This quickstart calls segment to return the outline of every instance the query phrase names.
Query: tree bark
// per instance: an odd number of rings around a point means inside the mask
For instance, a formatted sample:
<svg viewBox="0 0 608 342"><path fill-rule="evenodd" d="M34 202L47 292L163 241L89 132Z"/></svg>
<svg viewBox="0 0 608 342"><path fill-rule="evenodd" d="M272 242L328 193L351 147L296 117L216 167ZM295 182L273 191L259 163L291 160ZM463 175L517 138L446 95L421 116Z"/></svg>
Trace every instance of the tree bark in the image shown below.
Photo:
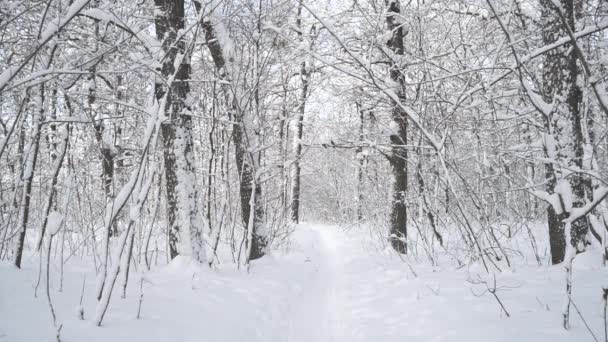
<svg viewBox="0 0 608 342"><path fill-rule="evenodd" d="M360 103L356 102L356 107L359 114L359 144L361 145L356 148L356 157L358 161L357 174L357 198L356 209L357 221L360 222L363 220L363 209L364 187L364 170L366 166L367 162L367 157L363 153L364 131L365 119L364 121L365 111L361 107Z"/></svg>
<svg viewBox="0 0 608 342"><path fill-rule="evenodd" d="M299 210L300 206L301 180L301 167L302 147L303 127L304 117L309 85L309 74L307 68L306 61L302 60L300 67L301 88L296 120L294 124L294 134L293 139L294 159L291 178L292 183L291 192L291 218L294 223L299 223L300 219L300 214ZM302 13L303 5L299 4L296 25L298 29L298 35L302 43L304 40L302 18Z"/></svg>
<svg viewBox="0 0 608 342"><path fill-rule="evenodd" d="M588 183L580 173L570 174L559 165L580 169L583 167L584 144L585 144L582 127L582 108L583 96L582 91L578 83L581 77L576 54L571 43L567 43L546 53L543 71L544 100L548 103L555 103L553 110L545 119L546 135L552 140L544 147L547 157L554 160L557 164L546 164L545 168L547 180L547 191L551 194L555 193L560 181L567 179L572 190L572 208L585 206L586 196L590 193ZM565 207L560 214L550 205L547 214L552 261L553 265L564 261L566 245L565 226L563 221L569 214ZM560 18L558 10L551 0L541 0L543 15L543 43L550 44L569 33ZM584 250L585 239L588 229L588 220L586 216L572 222L571 237L571 245L579 251ZM559 4L570 27L575 28L576 21L580 16L583 1L577 0L560 0ZM559 197L563 205L564 199Z"/></svg>
<svg viewBox="0 0 608 342"><path fill-rule="evenodd" d="M301 141L303 136L303 125L306 99L308 91L308 75L305 62L302 62L300 73L302 81L302 85L300 97L300 102L298 109L293 138L294 158L291 179L292 177L291 202L291 218L294 223L300 223L300 214L299 210L300 206L301 180L301 169L302 145Z"/></svg>
<svg viewBox="0 0 608 342"><path fill-rule="evenodd" d="M191 71L189 55L184 37L177 37L178 31L183 30L185 26L184 11L184 0L155 0L155 5L160 9L155 19L156 35L162 43L162 48L166 55L163 61L161 73L165 81L170 80L166 86L157 81L156 88L156 96L159 101L166 95L165 115L167 119L161 126L166 187L167 213L169 228L169 241L170 257L174 258L178 255L191 255L200 262L204 262L206 258L202 236L204 227L202 218L199 210L197 185L195 179L192 128L192 120L187 103L188 94L190 90L188 82ZM174 65L178 63L176 71Z"/></svg>
<svg viewBox="0 0 608 342"><path fill-rule="evenodd" d="M404 255L407 251L407 213L406 200L408 176L407 171L407 151L405 146L407 142L407 118L402 108L392 99L391 106L392 131L390 136L391 150L390 162L394 180L391 206L390 229L389 239L394 250ZM404 56L404 29L399 21L400 15L400 5L398 0L387 1L388 11L386 18L387 27L392 35L386 45L398 56ZM391 58L390 67L390 78L394 85L393 90L401 102L405 102L405 82L397 61Z"/></svg>
<svg viewBox="0 0 608 342"><path fill-rule="evenodd" d="M33 180L34 180L34 173L38 157L40 136L43 121L44 105L44 85L42 85L38 97L38 103L33 114L34 129L25 163L22 180L23 184L22 196L18 219L17 234L17 238L15 246L13 263L17 268L21 267L26 231L29 219Z"/></svg>
<svg viewBox="0 0 608 342"><path fill-rule="evenodd" d="M253 116L253 113L247 113L238 104L234 86L231 81L226 58L231 56L225 56L221 40L219 38L212 22L206 16L202 21L201 25L204 31L207 45L220 78L224 81L222 88L226 99L226 104L229 108L233 123L232 138L234 143L236 164L240 182L239 187L241 210L241 218L247 235L251 237L247 260L253 260L258 259L265 255L265 249L268 243L268 238L265 231L265 213L262 198L262 188L256 174L256 166L259 162L259 152L249 152L248 148L251 144L250 138L251 130L246 130L244 116L248 114ZM203 8L199 1L194 1L196 9L199 13ZM252 212L254 216L250 222Z"/></svg>

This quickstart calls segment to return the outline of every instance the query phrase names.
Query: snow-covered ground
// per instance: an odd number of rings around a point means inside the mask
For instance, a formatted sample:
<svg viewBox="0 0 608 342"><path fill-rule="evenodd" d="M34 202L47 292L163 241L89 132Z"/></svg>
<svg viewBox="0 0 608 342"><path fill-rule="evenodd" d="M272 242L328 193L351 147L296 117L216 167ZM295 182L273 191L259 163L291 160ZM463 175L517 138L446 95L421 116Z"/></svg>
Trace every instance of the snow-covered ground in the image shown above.
<svg viewBox="0 0 608 342"><path fill-rule="evenodd" d="M54 277L52 293L59 323L63 324L62 341L175 341L248 342L407 341L553 341L593 341L576 311L572 310L572 330L566 331L561 328L564 275L562 267L519 266L496 275L497 294L512 317L507 318L496 300L478 280L486 280L492 285L494 277L472 267L441 267L412 263L411 268L390 252L373 248L366 230L342 230L334 226L308 224L297 227L288 251L276 252L253 264L249 272L225 265L214 271L194 264L187 260L177 259L167 266L144 275L144 295L140 319L136 319L141 274L134 274L124 300L117 289L102 327L96 327L89 320L95 308L92 267L73 263L66 265L63 291L58 293L58 280ZM0 265L0 341L53 341L55 336L43 288L38 288L38 297L33 296L37 276L36 267L33 257L22 271L5 264ZM601 287L608 285L608 271L584 259L596 257L592 254L580 257L575 264L573 301L599 339L603 338L603 321L601 304ZM84 322L77 317L82 284L85 275Z"/></svg>

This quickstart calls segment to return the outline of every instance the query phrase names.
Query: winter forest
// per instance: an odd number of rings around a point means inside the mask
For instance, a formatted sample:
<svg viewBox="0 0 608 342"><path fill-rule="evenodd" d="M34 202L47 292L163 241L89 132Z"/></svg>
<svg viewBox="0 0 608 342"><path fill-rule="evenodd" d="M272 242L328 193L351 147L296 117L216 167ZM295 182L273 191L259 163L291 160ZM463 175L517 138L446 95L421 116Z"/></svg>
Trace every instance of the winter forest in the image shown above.
<svg viewBox="0 0 608 342"><path fill-rule="evenodd" d="M608 1L595 0L0 0L0 341L209 341L213 342L446 341L608 341Z"/></svg>

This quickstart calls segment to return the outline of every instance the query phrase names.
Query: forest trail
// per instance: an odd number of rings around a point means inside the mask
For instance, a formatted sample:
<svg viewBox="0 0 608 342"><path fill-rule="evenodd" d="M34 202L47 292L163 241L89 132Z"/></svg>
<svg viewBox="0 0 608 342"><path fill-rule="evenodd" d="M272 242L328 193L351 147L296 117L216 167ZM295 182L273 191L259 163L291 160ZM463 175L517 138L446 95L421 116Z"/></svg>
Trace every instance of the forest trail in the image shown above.
<svg viewBox="0 0 608 342"><path fill-rule="evenodd" d="M293 243L297 245L305 255L304 263L310 263L313 270L306 282L300 290L299 295L292 296L292 308L290 312L288 342L332 342L351 341L359 328L358 322L351 320L349 316L363 317L376 316L379 322L386 320L390 321L389 313L378 312L378 308L373 305L373 294L361 292L362 277L368 279L381 278L380 271L372 267L364 273L356 265L357 255L361 256L360 248L363 241L359 239L349 239L346 232L335 226L319 224L306 224L299 226L293 238Z"/></svg>
<svg viewBox="0 0 608 342"><path fill-rule="evenodd" d="M385 342L418 341L511 341L515 339L524 342L550 339L554 341L571 341L576 336L587 339L585 328L578 321L576 333L552 328L559 320L563 296L559 287L548 285L560 282L562 275L560 268L551 268L544 274L535 267L527 268L521 267L514 272L509 271L495 275L503 289L499 292L512 316L507 320L492 297L482 295L485 289L484 285L471 283L471 279L483 279L483 272L472 267L459 270L442 269L418 262L408 267L405 260L413 261L411 256L401 259L391 250L370 242L373 238L368 230L355 227L346 230L337 226L318 224L300 224L292 237L293 248L291 255L303 254L305 275L298 292L290 295L288 342L362 342L381 341ZM584 279L575 290L580 302L591 312L593 288L601 285L593 274L593 269L578 270L578 279ZM595 327L602 327L601 316L588 317L595 320Z"/></svg>
<svg viewBox="0 0 608 342"><path fill-rule="evenodd" d="M302 227L296 232L294 242L300 246L305 256L304 263L310 263L312 269L311 276L306 284L300 288L300 295L296 295L290 307L289 326L287 342L308 342L312 341L325 342L333 341L334 332L335 312L333 307L335 292L337 270L334 263L335 253L331 248L335 243L335 233L329 231L330 227L317 225Z"/></svg>
<svg viewBox="0 0 608 342"><path fill-rule="evenodd" d="M190 342L208 341L213 342L384 342L469 341L527 342L547 340L558 342L590 339L581 320L575 320L571 331L554 328L561 317L563 271L558 267L543 268L521 266L514 270L493 275L501 288L498 294L512 316L507 320L493 298L483 294L486 286L472 283L470 279L486 279L483 272L475 267L455 268L445 259L440 266L432 266L422 260L424 254L410 255L402 261L389 247L378 243L377 231L355 226L348 228L318 224L302 224L296 227L288 244L253 263L247 271L230 263L230 254L223 251L220 264L213 269L184 258L177 258L167 265L159 265L150 271L140 270L132 276L124 300L118 294L113 300L105 323L99 328L90 323L96 304L93 281L86 281L82 306L85 320L80 320L76 313L84 279L95 279L90 260L75 259L66 265L62 292L57 274L53 277L51 287L53 300L64 341L117 342L176 340ZM34 297L37 269L36 258L28 258L26 266L21 271L0 262L0 342L56 341L47 303L41 289ZM574 293L579 308L596 331L603 326L602 315L595 314L597 290L608 280L606 272L599 276L597 267L580 265L577 269ZM136 318L140 295L139 280L143 279L143 299L140 318Z"/></svg>

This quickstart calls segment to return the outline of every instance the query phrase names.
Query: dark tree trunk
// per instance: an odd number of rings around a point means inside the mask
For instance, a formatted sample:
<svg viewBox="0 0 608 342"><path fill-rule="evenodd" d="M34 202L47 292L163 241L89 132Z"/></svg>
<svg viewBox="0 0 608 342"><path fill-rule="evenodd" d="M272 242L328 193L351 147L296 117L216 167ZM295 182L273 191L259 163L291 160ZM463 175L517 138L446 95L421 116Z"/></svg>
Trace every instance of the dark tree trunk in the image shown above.
<svg viewBox="0 0 608 342"><path fill-rule="evenodd" d="M36 250L40 251L48 222L48 218L51 211L56 205L55 198L58 190L56 189L60 172L68 149L70 128L68 123L65 128L65 131L61 147L57 155L56 147L57 143L54 137L51 143L53 146L51 146L52 154L51 158L54 165L54 168L51 180L51 184L49 194L45 205L44 214L41 231L38 240ZM56 127L51 129L51 131L56 131ZM53 96L56 96L55 91ZM61 213L64 215L67 213Z"/></svg>
<svg viewBox="0 0 608 342"><path fill-rule="evenodd" d="M391 118L393 122L390 138L392 148L390 162L392 169L394 181L393 186L393 196L391 204L390 233L389 237L392 247L399 253L405 254L407 251L407 209L406 205L407 183L407 151L405 146L407 143L407 122L406 115L403 110L398 104L391 100ZM400 9L399 0L388 1L388 12L386 18L388 30L391 32L391 37L387 44L390 49L398 56L404 56L404 30L402 26L399 22L400 14ZM404 79L400 69L400 65L395 60L391 60L390 71L390 76L391 80L395 85L392 89L402 103L405 101L405 88Z"/></svg>
<svg viewBox="0 0 608 342"><path fill-rule="evenodd" d="M543 73L544 99L548 104L557 101L553 111L545 120L545 127L547 135L552 137L555 142L553 146L545 146L547 157L554 160L560 164L573 168L583 168L583 147L585 143L582 130L582 92L578 83L581 77L576 54L572 44L565 44L561 47L546 52ZM568 212L557 213L553 207L549 206L548 211L548 222L552 260L553 265L564 260L566 244L565 227L563 220L569 216ZM541 1L543 13L543 42L547 45L568 34L567 28L563 24L558 11L550 0ZM584 207L589 185L581 173L568 176L568 181L572 190L572 207ZM586 216L572 222L571 237L571 243L579 252L584 249L585 239L588 229L588 220ZM580 17L582 1L578 0L560 0L559 2L569 26L574 29L576 20ZM565 179L566 175L560 165L546 164L545 168L547 177L547 191L552 194L556 192L558 182Z"/></svg>
<svg viewBox="0 0 608 342"><path fill-rule="evenodd" d="M44 106L44 85L42 85L38 97L39 100L33 114L33 119L34 129L28 155L25 160L25 168L22 174L22 182L23 184L22 197L20 205L17 226L17 238L14 253L14 264L17 268L21 268L22 259L26 233L27 226L29 221L30 207L35 168L37 163L41 130L43 122Z"/></svg>
<svg viewBox="0 0 608 342"><path fill-rule="evenodd" d="M186 102L187 97L190 90L188 82L191 72L189 52L186 48L186 43L183 37L177 37L178 31L184 29L184 0L155 0L155 4L160 10L155 20L156 32L166 55L163 61L161 73L165 79L174 78L168 88L160 82L156 84L156 96L160 101L166 94L165 114L167 118L161 128L166 186L167 210L169 229L169 249L171 258L184 254L188 255L192 254L195 259L201 262L205 261L205 254L202 238L203 224L198 205L198 194L196 187L194 163L192 129L193 123ZM175 64L179 57L179 68L175 71Z"/></svg>
<svg viewBox="0 0 608 342"><path fill-rule="evenodd" d="M558 214L551 204L547 208L547 214L551 260L554 265L563 262L565 255L566 244L565 227L564 223L562 222L565 217L564 213ZM555 172L552 164L546 164L545 168L547 180L547 190L549 193L553 193L556 185Z"/></svg>
<svg viewBox="0 0 608 342"><path fill-rule="evenodd" d="M282 114L279 130L279 148L280 162L279 169L280 167L281 190L281 200L280 204L282 208L288 208L288 197L289 191L288 178L285 165L288 151L289 123L288 116L289 118L288 103L288 95L287 86L288 80L283 79L283 91Z"/></svg>
<svg viewBox="0 0 608 342"><path fill-rule="evenodd" d="M291 178L292 178L291 201L291 218L294 223L299 223L300 219L300 214L299 210L300 206L301 178L301 164L302 146L301 142L303 135L303 127L304 117L309 85L309 76L307 68L306 61L302 61L300 68L300 77L302 82L299 103L295 125L294 140L294 160ZM298 16L296 21L296 25L299 30L298 34L302 43L304 41L302 20L301 19L303 5L298 6Z"/></svg>
<svg viewBox="0 0 608 342"><path fill-rule="evenodd" d="M356 158L358 159L357 178L357 207L356 211L357 217L357 221L359 222L363 220L363 211L362 204L363 206L364 178L364 169L366 166L367 158L363 154L363 149L362 145L364 140L364 117L365 113L360 104L357 101L356 105L359 115L360 122L359 123L359 142L360 146L357 147L356 152Z"/></svg>
<svg viewBox="0 0 608 342"><path fill-rule="evenodd" d="M258 230L263 224L264 211L261 199L262 191L260 184L253 178L255 173L248 159L251 157L245 149L246 144L243 140L244 136L241 125L234 125L232 137L235 145L235 157L240 180L239 194L240 192L241 213L242 221L247 230L252 228L251 235L251 246L248 260L254 260L262 257L267 243L265 236L258 234ZM251 206L253 198L253 212ZM252 212L255 217L251 217Z"/></svg>
<svg viewBox="0 0 608 342"><path fill-rule="evenodd" d="M435 217L434 212L427 198L427 190L423 175L422 164L422 154L419 154L417 166L416 171L416 177L418 182L419 194L421 197L422 212L427 215L426 216L433 231L434 236L436 237L441 246L443 246L443 237L439 232L437 228L437 221Z"/></svg>

